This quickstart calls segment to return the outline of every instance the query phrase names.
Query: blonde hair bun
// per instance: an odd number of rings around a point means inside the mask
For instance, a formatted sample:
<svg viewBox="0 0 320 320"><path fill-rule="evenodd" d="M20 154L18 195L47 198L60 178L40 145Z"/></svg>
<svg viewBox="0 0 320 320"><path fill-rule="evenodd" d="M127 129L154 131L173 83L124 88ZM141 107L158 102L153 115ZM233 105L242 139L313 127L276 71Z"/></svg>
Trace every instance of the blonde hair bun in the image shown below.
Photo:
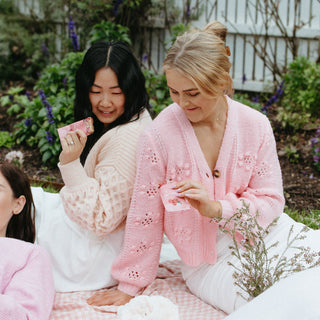
<svg viewBox="0 0 320 320"><path fill-rule="evenodd" d="M204 32L209 33L207 34L212 34L219 37L219 38L225 42L226 41L227 31L227 27L218 21L216 20L214 20L206 25L202 30Z"/></svg>

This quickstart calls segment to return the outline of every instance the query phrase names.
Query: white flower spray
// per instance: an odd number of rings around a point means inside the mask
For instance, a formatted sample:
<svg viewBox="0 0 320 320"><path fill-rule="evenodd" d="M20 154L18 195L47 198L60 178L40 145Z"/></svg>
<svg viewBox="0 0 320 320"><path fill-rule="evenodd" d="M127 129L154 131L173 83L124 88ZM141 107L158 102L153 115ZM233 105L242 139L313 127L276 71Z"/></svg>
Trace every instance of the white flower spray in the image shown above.
<svg viewBox="0 0 320 320"><path fill-rule="evenodd" d="M229 234L233 240L233 244L229 247L232 255L236 257L240 262L240 266L237 266L230 262L229 263L235 270L233 274L235 285L242 289L246 294L239 293L245 300L250 300L263 292L277 282L293 273L298 272L320 265L320 252L311 251L311 247L297 246L296 242L306 238L306 234L310 229L306 226L302 227L298 233L295 233L292 225L288 233L286 246L280 254L270 254L270 250L278 245L278 241L267 246L264 240L266 235L270 233L272 227L276 225L278 218L274 219L266 228L262 228L258 222L258 212L253 216L249 214L249 206L243 201L243 207L237 210L235 214L229 219L216 219L219 223L223 232ZM289 259L286 255L288 249L297 251ZM237 240L240 233L243 238L239 243Z"/></svg>
<svg viewBox="0 0 320 320"><path fill-rule="evenodd" d="M21 168L23 165L23 161L24 161L23 157L23 153L20 151L12 151L8 153L7 153L4 159L10 163L14 164Z"/></svg>

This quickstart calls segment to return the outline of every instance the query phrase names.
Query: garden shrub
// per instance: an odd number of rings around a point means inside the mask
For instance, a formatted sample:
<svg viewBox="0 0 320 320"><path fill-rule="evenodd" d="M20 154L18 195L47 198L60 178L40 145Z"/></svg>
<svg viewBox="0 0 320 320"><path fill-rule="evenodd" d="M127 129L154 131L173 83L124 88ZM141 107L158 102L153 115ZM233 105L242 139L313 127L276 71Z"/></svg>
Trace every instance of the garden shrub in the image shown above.
<svg viewBox="0 0 320 320"><path fill-rule="evenodd" d="M146 88L150 99L149 101L153 111L154 115L158 114L166 107L172 103L166 81L166 78L164 74L157 74L151 70L143 69L143 71L146 81Z"/></svg>
<svg viewBox="0 0 320 320"><path fill-rule="evenodd" d="M320 110L319 106L320 102L320 65L313 62L304 57L297 57L289 66L288 72L284 76L284 96L282 102L282 106L278 108L277 118L282 124L283 128L290 128L296 130L301 129L304 125L313 120L319 118L320 114Z"/></svg>
<svg viewBox="0 0 320 320"><path fill-rule="evenodd" d="M126 27L121 25L115 24L109 21L102 21L102 22L94 25L90 33L90 42L91 44L98 41L105 40L112 41L110 40L117 41L121 41L126 43L131 46L131 41L129 35L129 29Z"/></svg>
<svg viewBox="0 0 320 320"><path fill-rule="evenodd" d="M2 147L11 148L14 144L14 140L11 134L7 131L0 131L0 147Z"/></svg>
<svg viewBox="0 0 320 320"><path fill-rule="evenodd" d="M17 114L18 119L22 119L15 126L14 136L17 144L24 143L31 147L37 147L41 154L43 163L53 166L57 164L59 155L61 151L61 147L57 131L57 128L70 123L74 121L73 113L73 109L75 94L75 74L82 61L84 53L68 53L60 64L53 64L44 69L40 78L37 82L34 88L39 94L33 99L24 95L24 90L20 88L15 89L11 88L11 95L2 98L1 102L4 106L10 101L12 106L7 110L11 114Z"/></svg>
<svg viewBox="0 0 320 320"><path fill-rule="evenodd" d="M258 102L251 99L250 100L249 94L245 93L235 92L233 96L233 99L256 110L261 111L262 107L262 105Z"/></svg>
<svg viewBox="0 0 320 320"><path fill-rule="evenodd" d="M38 74L48 63L52 63L55 59L54 52L55 42L51 40L55 38L55 29L54 23L47 21L40 23L38 18L34 15L28 16L20 13L16 7L16 4L12 1L0 0L0 65L1 69L0 80L0 86L4 86L8 85L9 81L14 81L18 82L23 81L26 86L32 87L38 78Z"/></svg>

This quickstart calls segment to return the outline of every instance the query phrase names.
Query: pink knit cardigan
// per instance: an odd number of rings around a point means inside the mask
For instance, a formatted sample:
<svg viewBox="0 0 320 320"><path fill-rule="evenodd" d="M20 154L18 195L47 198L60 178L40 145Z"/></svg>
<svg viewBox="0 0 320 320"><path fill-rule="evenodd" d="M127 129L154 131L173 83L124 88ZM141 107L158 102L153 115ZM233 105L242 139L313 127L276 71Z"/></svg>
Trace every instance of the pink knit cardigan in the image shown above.
<svg viewBox="0 0 320 320"><path fill-rule="evenodd" d="M0 320L19 320L23 319L34 320L48 320L52 309L55 295L53 278L50 258L43 248L33 244L19 240L4 237L0 239L0 251L1 255L0 264Z"/></svg>
<svg viewBox="0 0 320 320"><path fill-rule="evenodd" d="M207 164L191 124L182 110L177 104L172 104L164 110L142 134L138 145L137 172L133 196L127 220L124 244L121 253L113 265L112 274L119 282L118 289L130 295L136 295L138 291L153 281L156 275L163 234L165 232L183 261L188 265L195 266L205 262L211 264L216 263L216 245L217 223L211 223L209 218L201 216L198 211L192 208L186 211L166 212L159 194L159 187L170 180L177 181L188 179L199 181L205 186L211 199L220 201L223 210L222 216L227 218L232 216L243 204L242 200L249 204L250 212L255 213L259 210L261 226L267 226L272 220L283 212L284 204L281 171L277 155L275 141L272 129L266 116L259 112L227 97L228 107L227 125L214 172L219 174L213 174Z"/></svg>

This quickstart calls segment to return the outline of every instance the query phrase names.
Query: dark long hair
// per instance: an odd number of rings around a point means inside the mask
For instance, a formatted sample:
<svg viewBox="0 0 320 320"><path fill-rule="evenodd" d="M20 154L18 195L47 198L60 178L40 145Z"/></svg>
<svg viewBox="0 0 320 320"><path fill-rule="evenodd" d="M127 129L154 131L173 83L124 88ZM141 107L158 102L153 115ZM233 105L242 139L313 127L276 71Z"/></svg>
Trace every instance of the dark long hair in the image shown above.
<svg viewBox="0 0 320 320"><path fill-rule="evenodd" d="M106 42L102 41L94 44L87 50L82 63L77 72L76 77L76 93L74 113L75 120L80 120L90 116L94 119L94 134L89 136L85 147L81 155L81 162L83 163L95 142L108 130L122 124L138 119L141 112L145 109L149 109L149 98L145 86L145 78L143 74L136 58L129 47L124 43L117 41L112 41ZM109 67L115 72L120 87L125 96L124 113L104 130L104 123L103 125L92 112L92 107L89 98L89 93L95 79L96 72L103 67ZM136 114L138 116L133 119Z"/></svg>
<svg viewBox="0 0 320 320"><path fill-rule="evenodd" d="M9 184L13 192L13 196L17 199L22 195L26 197L26 202L21 212L12 216L8 224L6 232L6 237L14 238L25 241L33 243L35 239L34 204L31 190L29 181L27 176L20 168L15 165L8 163L0 164L0 171Z"/></svg>

